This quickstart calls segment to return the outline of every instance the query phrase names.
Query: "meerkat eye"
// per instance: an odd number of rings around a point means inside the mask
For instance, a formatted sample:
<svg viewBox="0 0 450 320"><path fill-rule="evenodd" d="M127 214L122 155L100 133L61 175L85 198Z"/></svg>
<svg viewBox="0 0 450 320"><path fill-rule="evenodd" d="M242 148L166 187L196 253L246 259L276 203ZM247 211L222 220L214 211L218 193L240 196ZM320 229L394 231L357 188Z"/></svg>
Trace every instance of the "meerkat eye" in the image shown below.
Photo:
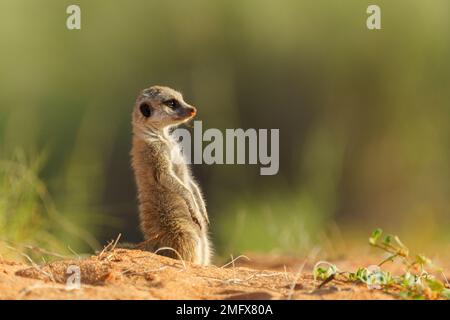
<svg viewBox="0 0 450 320"><path fill-rule="evenodd" d="M176 109L181 106L180 105L179 102L175 99L171 99L166 101L163 103L172 109Z"/></svg>
<svg viewBox="0 0 450 320"><path fill-rule="evenodd" d="M145 102L140 105L140 110L143 116L147 118L150 117L152 112L150 106L146 103Z"/></svg>

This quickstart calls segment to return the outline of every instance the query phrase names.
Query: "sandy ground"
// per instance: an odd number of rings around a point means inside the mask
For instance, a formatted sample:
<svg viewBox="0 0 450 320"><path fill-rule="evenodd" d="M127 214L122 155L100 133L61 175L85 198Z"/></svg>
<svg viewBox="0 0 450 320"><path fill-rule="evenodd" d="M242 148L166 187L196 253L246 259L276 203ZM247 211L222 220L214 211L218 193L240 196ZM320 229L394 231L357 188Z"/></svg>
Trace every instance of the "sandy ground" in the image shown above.
<svg viewBox="0 0 450 320"><path fill-rule="evenodd" d="M224 267L212 266L204 267L182 262L139 250L114 249L81 259L56 261L47 264L31 266L23 263L0 260L0 299L394 299L395 295L385 293L378 290L371 290L362 284L349 283L338 279L318 289L318 282L314 280L311 273L313 262L309 263L304 259L287 257L250 255L251 260L241 259ZM80 272L81 287L77 289L66 285L67 281L70 276L67 272L78 268ZM351 270L356 269L360 262L335 259L337 266ZM366 265L376 262L366 259Z"/></svg>

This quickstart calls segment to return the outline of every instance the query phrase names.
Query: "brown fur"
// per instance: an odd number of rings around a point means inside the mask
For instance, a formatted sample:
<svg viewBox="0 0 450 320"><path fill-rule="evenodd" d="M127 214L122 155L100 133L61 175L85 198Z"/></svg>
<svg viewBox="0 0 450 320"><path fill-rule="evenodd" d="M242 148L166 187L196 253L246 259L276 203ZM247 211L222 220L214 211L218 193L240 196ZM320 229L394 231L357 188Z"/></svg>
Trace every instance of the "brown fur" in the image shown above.
<svg viewBox="0 0 450 320"><path fill-rule="evenodd" d="M145 90L139 95L132 114L133 134L133 144L131 152L132 163L138 190L138 194L141 228L145 238L144 247L148 250L155 251L164 247L172 248L185 260L200 264L209 264L211 251L207 231L209 222L204 201L199 188L193 179L185 161L173 161L179 144L169 135L169 129L190 119L195 115L196 109L185 102L180 93L166 87L155 86ZM171 250L159 250L160 254L174 258L179 258L177 254ZM151 116L146 117L140 109L142 105L151 109ZM178 107L172 109L167 105L168 101L176 100Z"/></svg>

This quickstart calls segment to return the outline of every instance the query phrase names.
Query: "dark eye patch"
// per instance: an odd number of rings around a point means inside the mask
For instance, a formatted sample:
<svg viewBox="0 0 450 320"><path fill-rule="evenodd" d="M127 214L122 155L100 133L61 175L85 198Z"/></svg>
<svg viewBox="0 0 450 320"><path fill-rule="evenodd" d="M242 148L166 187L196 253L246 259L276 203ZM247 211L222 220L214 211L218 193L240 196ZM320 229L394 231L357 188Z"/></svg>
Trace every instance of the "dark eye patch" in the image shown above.
<svg viewBox="0 0 450 320"><path fill-rule="evenodd" d="M175 99L171 99L166 101L163 103L172 109L176 109L180 107L180 103Z"/></svg>
<svg viewBox="0 0 450 320"><path fill-rule="evenodd" d="M140 105L140 110L143 116L147 118L151 116L152 112L152 110L150 106L149 106L147 102L146 104L145 102Z"/></svg>

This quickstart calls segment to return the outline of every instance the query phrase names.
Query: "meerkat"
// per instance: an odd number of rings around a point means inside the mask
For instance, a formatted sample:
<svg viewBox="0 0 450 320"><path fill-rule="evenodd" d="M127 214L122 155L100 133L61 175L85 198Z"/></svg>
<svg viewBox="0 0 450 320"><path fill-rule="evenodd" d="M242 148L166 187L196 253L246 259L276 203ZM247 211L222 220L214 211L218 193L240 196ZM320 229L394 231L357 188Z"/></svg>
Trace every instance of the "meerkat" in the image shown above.
<svg viewBox="0 0 450 320"><path fill-rule="evenodd" d="M208 236L208 230L209 220L204 200L200 188L193 178L190 170L180 151L179 144L171 134L172 129L194 117L197 112L196 108L186 103L180 93L170 88L161 86L153 86L143 90L137 98L132 114L132 125L133 133L131 157L138 193L140 224L145 239L144 244L145 249L173 258L178 258L195 263L205 265L210 264L211 246ZM168 247L174 250L163 249Z"/></svg>

